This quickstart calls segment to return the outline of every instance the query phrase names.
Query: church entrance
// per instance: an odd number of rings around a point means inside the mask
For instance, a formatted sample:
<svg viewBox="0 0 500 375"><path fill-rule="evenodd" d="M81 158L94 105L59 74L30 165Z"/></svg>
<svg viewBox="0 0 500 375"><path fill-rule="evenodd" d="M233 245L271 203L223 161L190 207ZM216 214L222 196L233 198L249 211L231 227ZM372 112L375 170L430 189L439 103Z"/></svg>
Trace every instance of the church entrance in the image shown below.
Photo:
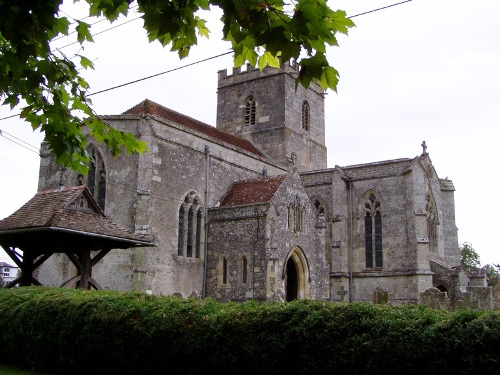
<svg viewBox="0 0 500 375"><path fill-rule="evenodd" d="M297 269L294 260L291 258L288 259L286 270L287 274L286 285L286 301L290 301L294 300L298 298L298 286L297 282L298 280Z"/></svg>
<svg viewBox="0 0 500 375"><path fill-rule="evenodd" d="M285 273L285 282L286 294L285 292L286 301L290 301L298 299L305 299L309 298L309 272L308 263L302 250L298 246L291 251L286 263L284 271Z"/></svg>

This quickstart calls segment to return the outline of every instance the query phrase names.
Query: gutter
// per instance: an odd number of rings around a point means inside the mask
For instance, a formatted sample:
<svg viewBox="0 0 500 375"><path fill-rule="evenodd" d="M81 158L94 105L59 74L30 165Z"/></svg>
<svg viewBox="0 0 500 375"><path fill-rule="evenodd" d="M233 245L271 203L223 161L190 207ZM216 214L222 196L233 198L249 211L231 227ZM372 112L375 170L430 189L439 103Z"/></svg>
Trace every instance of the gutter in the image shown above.
<svg viewBox="0 0 500 375"><path fill-rule="evenodd" d="M208 189L209 185L208 181L209 181L210 152L210 146L205 145L205 162L206 166L205 175L205 221L204 246L204 251L203 274L203 279L202 298L206 298L207 269L208 247L208 231L209 227L208 210L209 191Z"/></svg>

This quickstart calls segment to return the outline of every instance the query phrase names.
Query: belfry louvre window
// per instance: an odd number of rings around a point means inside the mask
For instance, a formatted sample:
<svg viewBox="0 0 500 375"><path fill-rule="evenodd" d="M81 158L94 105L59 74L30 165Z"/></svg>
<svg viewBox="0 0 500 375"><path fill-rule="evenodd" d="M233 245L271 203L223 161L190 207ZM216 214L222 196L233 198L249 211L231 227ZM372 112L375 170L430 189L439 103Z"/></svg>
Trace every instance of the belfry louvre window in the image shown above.
<svg viewBox="0 0 500 375"><path fill-rule="evenodd" d="M364 203L365 219L365 246L366 268L379 268L383 267L382 236L382 228L381 205L380 200L374 193L370 193Z"/></svg>
<svg viewBox="0 0 500 375"><path fill-rule="evenodd" d="M303 129L308 131L310 127L310 110L309 105L307 101L304 101L302 105L302 127Z"/></svg>
<svg viewBox="0 0 500 375"><path fill-rule="evenodd" d="M201 200L197 194L193 192L186 195L179 209L178 216L178 246L177 255L182 256L200 258L203 220Z"/></svg>
<svg viewBox="0 0 500 375"><path fill-rule="evenodd" d="M245 125L247 126L251 125L255 125L256 121L256 106L255 99L251 96L250 96L246 99L245 108Z"/></svg>
<svg viewBox="0 0 500 375"><path fill-rule="evenodd" d="M103 159L101 155L97 149L92 145L87 149L87 151L91 159L87 176L79 175L78 178L78 183L87 185L91 193L95 199L102 210L104 211L105 207L106 193L106 172Z"/></svg>

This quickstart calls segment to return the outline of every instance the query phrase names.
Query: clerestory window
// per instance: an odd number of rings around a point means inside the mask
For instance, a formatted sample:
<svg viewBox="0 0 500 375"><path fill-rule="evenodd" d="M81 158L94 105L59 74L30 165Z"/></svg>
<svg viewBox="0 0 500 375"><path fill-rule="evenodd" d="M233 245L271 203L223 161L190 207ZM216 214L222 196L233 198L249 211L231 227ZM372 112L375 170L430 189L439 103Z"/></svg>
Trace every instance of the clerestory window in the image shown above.
<svg viewBox="0 0 500 375"><path fill-rule="evenodd" d="M379 268L383 267L382 236L382 226L381 205L381 201L375 193L370 192L364 202L365 220L365 246L366 268Z"/></svg>

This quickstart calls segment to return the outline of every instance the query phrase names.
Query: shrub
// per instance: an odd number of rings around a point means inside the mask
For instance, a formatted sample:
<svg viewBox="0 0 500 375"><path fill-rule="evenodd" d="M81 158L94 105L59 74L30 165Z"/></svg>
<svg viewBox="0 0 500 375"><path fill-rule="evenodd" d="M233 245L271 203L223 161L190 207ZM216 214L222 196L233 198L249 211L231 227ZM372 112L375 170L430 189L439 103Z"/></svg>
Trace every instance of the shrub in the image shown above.
<svg viewBox="0 0 500 375"><path fill-rule="evenodd" d="M218 303L210 299L203 300L106 291L91 291L38 287L27 287L0 291L0 361L54 374L150 374L154 373L191 374L219 373L258 374L311 374L320 372L354 374L393 374L406 372L474 374L485 371L495 372L500 364L500 314L490 311L462 310L452 313L416 305L401 307L379 306L365 303L337 304L318 301L270 302Z"/></svg>

